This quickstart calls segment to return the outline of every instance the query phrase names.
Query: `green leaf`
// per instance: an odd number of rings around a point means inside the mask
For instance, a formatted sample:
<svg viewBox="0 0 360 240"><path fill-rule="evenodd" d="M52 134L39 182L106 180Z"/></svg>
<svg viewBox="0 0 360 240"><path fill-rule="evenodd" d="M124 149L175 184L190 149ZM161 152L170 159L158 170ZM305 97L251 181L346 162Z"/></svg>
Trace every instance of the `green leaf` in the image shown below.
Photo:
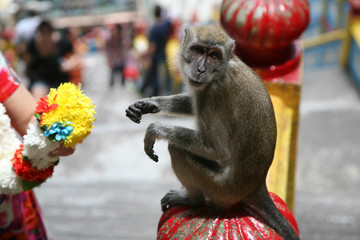
<svg viewBox="0 0 360 240"><path fill-rule="evenodd" d="M38 121L42 120L41 119L41 114L37 113L34 114Z"/></svg>
<svg viewBox="0 0 360 240"><path fill-rule="evenodd" d="M56 142L55 135L49 135L47 138L52 142Z"/></svg>
<svg viewBox="0 0 360 240"><path fill-rule="evenodd" d="M25 191L30 190L38 186L44 182L44 181L37 182L29 181L22 179L23 189Z"/></svg>

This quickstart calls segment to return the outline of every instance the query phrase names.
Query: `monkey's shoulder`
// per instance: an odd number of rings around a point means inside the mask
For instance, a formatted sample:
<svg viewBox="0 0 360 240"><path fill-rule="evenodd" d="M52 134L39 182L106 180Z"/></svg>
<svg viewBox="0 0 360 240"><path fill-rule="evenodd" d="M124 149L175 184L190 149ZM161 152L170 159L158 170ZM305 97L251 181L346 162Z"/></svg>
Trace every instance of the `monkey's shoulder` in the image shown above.
<svg viewBox="0 0 360 240"><path fill-rule="evenodd" d="M253 81L257 81L261 80L257 73L251 68L239 59L239 58L235 56L231 58L229 62L229 72L234 78L241 79L249 79Z"/></svg>
<svg viewBox="0 0 360 240"><path fill-rule="evenodd" d="M251 68L243 62L237 57L233 57L229 62L229 70L226 78L230 80L229 88L235 89L240 88L244 90L258 94L262 92L262 93L267 94L267 91L263 82L259 75Z"/></svg>

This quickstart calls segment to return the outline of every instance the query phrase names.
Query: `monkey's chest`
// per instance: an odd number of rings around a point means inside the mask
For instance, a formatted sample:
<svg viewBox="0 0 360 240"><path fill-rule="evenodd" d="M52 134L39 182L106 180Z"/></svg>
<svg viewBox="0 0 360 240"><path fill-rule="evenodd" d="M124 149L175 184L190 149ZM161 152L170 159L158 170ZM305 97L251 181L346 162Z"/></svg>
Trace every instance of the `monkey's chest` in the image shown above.
<svg viewBox="0 0 360 240"><path fill-rule="evenodd" d="M229 130L227 121L218 117L216 117L209 115L209 116L205 118L198 119L198 128L199 132L208 137L215 138L220 138L224 136L224 135L228 135Z"/></svg>

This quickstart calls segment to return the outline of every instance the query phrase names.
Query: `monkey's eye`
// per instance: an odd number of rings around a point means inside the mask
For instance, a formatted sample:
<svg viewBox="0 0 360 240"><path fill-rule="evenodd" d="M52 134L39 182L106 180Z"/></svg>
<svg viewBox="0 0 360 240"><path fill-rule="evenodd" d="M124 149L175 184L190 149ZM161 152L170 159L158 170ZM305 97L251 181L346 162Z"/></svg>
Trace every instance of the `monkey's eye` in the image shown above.
<svg viewBox="0 0 360 240"><path fill-rule="evenodd" d="M215 60L220 59L221 56L220 55L217 51L214 51L210 52L209 56Z"/></svg>
<svg viewBox="0 0 360 240"><path fill-rule="evenodd" d="M194 47L195 52L198 54L203 55L205 52L203 48L204 47L199 46L195 46L197 47Z"/></svg>

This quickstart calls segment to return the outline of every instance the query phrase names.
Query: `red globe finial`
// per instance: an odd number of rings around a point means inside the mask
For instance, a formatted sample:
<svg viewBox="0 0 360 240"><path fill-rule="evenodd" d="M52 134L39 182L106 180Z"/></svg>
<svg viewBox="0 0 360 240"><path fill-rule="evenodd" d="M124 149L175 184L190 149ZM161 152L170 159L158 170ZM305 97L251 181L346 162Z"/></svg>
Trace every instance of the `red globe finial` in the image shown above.
<svg viewBox="0 0 360 240"><path fill-rule="evenodd" d="M350 0L349 5L350 3L350 10L353 15L360 15L360 0Z"/></svg>
<svg viewBox="0 0 360 240"><path fill-rule="evenodd" d="M280 64L292 58L296 50L292 43L298 38L308 25L310 17L310 12L308 0L223 0L221 8L221 23L223 27L236 42L236 53L247 63L252 66L265 66L269 64Z"/></svg>

